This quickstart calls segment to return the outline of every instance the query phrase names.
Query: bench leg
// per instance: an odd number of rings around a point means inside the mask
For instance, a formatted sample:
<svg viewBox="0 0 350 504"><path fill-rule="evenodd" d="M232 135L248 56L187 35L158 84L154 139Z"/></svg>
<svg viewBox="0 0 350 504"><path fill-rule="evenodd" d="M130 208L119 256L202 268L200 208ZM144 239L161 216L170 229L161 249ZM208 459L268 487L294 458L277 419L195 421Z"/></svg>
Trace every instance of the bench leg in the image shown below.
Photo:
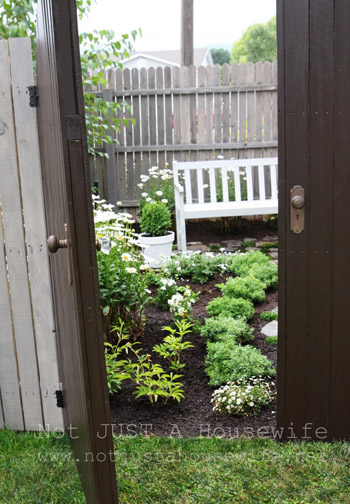
<svg viewBox="0 0 350 504"><path fill-rule="evenodd" d="M183 216L183 211L182 213L181 208L180 208L176 210L176 226L177 242L178 250L182 252L185 252L187 247L186 246L186 233L185 220Z"/></svg>

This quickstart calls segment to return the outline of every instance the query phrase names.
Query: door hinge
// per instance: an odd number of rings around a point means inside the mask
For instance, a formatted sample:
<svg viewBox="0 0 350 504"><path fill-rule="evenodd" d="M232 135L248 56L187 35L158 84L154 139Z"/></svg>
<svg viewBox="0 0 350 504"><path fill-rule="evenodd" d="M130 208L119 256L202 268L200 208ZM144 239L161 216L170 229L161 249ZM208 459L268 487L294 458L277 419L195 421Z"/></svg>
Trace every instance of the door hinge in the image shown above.
<svg viewBox="0 0 350 504"><path fill-rule="evenodd" d="M28 87L29 95L29 103L30 107L37 107L38 103L39 96L37 91L37 87L35 84L34 86L30 86Z"/></svg>
<svg viewBox="0 0 350 504"><path fill-rule="evenodd" d="M56 404L58 408L64 408L65 406L65 404L63 392L62 390L57 390L55 391L56 399Z"/></svg>

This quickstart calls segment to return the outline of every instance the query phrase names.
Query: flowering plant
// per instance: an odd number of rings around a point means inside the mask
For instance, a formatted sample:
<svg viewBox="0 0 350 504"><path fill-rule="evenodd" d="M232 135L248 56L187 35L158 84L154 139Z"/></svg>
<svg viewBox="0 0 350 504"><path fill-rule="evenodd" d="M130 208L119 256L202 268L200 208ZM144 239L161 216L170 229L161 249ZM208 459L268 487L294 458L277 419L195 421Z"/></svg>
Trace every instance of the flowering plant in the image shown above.
<svg viewBox="0 0 350 504"><path fill-rule="evenodd" d="M192 319L192 305L197 301L199 294L194 292L188 287L179 287L178 292L174 295L168 300L168 304L175 321L183 319Z"/></svg>
<svg viewBox="0 0 350 504"><path fill-rule="evenodd" d="M263 406L269 404L272 400L275 394L273 388L274 382L270 383L261 378L253 377L249 379L241 379L234 382L229 382L225 385L214 391L211 401L214 405L212 410L217 413L226 413L241 416L257 415Z"/></svg>
<svg viewBox="0 0 350 504"><path fill-rule="evenodd" d="M141 181L138 185L141 191L141 197L139 203L141 214L144 205L148 202L155 201L160 201L167 205L171 213L174 213L175 206L174 197L173 174L171 170L167 168L161 170L158 166L154 166L149 169L149 175L141 175Z"/></svg>
<svg viewBox="0 0 350 504"><path fill-rule="evenodd" d="M159 283L158 292L154 302L164 309L169 309L168 300L171 299L178 292L178 288L174 279L168 278L159 278Z"/></svg>
<svg viewBox="0 0 350 504"><path fill-rule="evenodd" d="M148 289L147 268L144 262L144 257L138 250L137 236L131 226L134 222L129 214L114 213L111 206L107 204L95 197L95 206L94 215L96 234L102 242L102 250L97 255L101 303L103 311L106 338L113 342L113 334L110 330L111 325L115 325L118 318L124 321L130 334L135 338L142 335L145 321L143 314L144 309L151 300Z"/></svg>

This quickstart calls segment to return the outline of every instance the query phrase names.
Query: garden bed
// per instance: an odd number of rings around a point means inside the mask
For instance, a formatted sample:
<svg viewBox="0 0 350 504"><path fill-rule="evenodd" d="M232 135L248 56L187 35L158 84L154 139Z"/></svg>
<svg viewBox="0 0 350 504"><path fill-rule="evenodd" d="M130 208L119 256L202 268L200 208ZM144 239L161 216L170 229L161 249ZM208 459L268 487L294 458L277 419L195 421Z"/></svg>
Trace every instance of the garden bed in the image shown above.
<svg viewBox="0 0 350 504"><path fill-rule="evenodd" d="M199 333L191 333L186 338L195 346L183 352L182 361L187 366L181 371L185 397L180 403L170 400L166 406L159 404L152 406L146 398L134 399L135 384L127 381L123 383L122 390L110 399L112 421L116 434L144 434L162 436L181 436L185 437L208 436L220 436L229 438L254 436L263 437L273 437L276 421L276 399L268 406L264 407L258 416L241 417L215 414L212 409L211 396L216 387L208 385L208 377L204 370L204 365L207 352L205 341ZM224 242L231 239L242 239L247 236L259 239L275 233L263 223L244 221L242 231L222 234L216 223L190 223L187 241L200 241L207 244ZM171 324L172 318L170 312L162 309L152 302L144 311L147 321L142 342L144 353L150 354L154 345L161 343L165 334L161 328ZM261 312L271 310L277 306L277 290L269 290L264 302L255 305L255 314L249 324L254 330L254 339L250 344L258 349L277 367L277 347L266 344L266 337L259 331L267 323L258 317ZM193 291L202 293L193 308L193 315L203 324L208 314L206 308L209 302L221 294L216 284L223 283L228 276L217 273L215 278L202 285L187 280L178 283L190 286ZM153 362L162 363L162 358L152 353ZM153 297L156 289L152 290Z"/></svg>

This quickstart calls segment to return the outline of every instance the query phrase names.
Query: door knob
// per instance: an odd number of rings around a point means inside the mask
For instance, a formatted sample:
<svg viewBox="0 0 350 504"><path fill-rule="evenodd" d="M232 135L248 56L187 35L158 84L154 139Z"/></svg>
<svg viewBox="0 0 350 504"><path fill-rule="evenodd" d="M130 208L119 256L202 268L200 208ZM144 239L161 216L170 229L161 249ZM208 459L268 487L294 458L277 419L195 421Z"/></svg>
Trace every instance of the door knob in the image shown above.
<svg viewBox="0 0 350 504"><path fill-rule="evenodd" d="M60 240L56 237L58 236L52 235L48 238L47 242L48 244L48 248L51 253L56 253L58 249L63 248L68 248L68 239Z"/></svg>
<svg viewBox="0 0 350 504"><path fill-rule="evenodd" d="M293 207L296 209L301 209L304 207L305 203L305 199L304 197L300 195L297 195L293 197L291 202Z"/></svg>

